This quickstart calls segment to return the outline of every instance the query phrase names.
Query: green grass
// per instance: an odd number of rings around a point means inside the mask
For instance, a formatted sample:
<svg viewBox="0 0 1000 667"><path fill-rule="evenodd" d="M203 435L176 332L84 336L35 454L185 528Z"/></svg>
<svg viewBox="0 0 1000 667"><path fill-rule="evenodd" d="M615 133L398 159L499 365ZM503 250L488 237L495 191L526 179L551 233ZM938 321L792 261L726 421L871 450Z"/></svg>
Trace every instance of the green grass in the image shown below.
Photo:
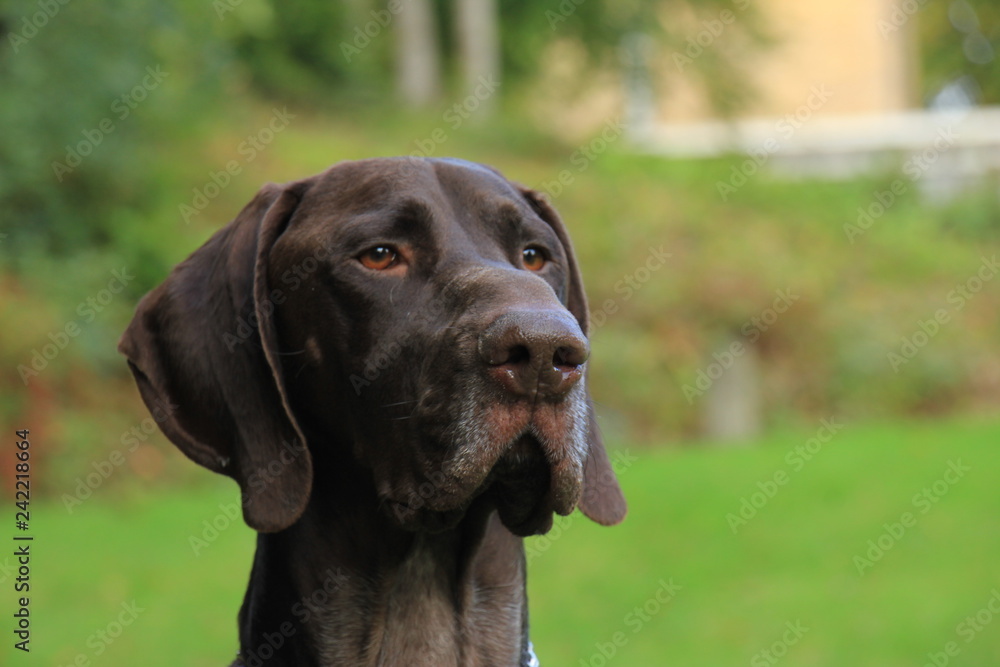
<svg viewBox="0 0 1000 667"><path fill-rule="evenodd" d="M783 457L813 434L801 433L769 438L765 446L742 450L694 449L663 451L645 457L620 476L632 508L625 525L606 530L574 517L564 536L535 558L530 584L534 633L544 665L602 664L591 658L621 629L628 639L612 662L623 665L753 665L754 656L781 638L787 622L799 621L810 630L788 652L783 664L817 666L868 665L886 667L922 664L927 652L941 650L946 642L956 640L955 625L985 604L1000 581L996 558L1000 537L993 529L1000 504L995 490L1000 464L994 449L1000 439L1000 423L957 423L846 427L796 473ZM941 478L951 459L972 467L876 564L860 576L852 560L883 533L883 523L897 521L904 511L915 512L911 497ZM780 469L789 481L734 535L726 518ZM1000 622L963 646L955 665L996 664L1000 654ZM655 595L660 580L672 581L683 589L640 629L626 615Z"/></svg>
<svg viewBox="0 0 1000 667"><path fill-rule="evenodd" d="M781 639L789 621L808 629L778 663L813 666L870 665L880 667L921 665L953 640L961 651L949 665L985 666L1000 662L1000 618L971 637L955 632L959 623L985 606L1000 583L999 478L1000 421L969 420L863 425L848 424L797 472L785 454L814 435L808 431L774 435L755 446L737 450L707 447L633 452L637 460L619 473L631 507L626 523L612 529L592 525L578 513L563 521L556 533L529 541L532 635L543 666L603 665L599 650L619 641L609 664L633 666L772 664L757 654ZM5 627L0 664L69 665L81 653L95 665L224 665L235 651L235 618L248 573L254 535L244 525L234 523L196 557L188 542L235 497L235 487L224 479L195 490L100 490L70 516L57 499L35 503L31 609L34 632L30 657L14 652ZM861 577L853 560L908 510L918 521ZM735 535L726 518L781 469L788 480ZM950 461L960 461L971 470L948 487L926 514L913 504L913 496L943 477ZM143 611L100 656L91 635L116 619L123 603L134 601ZM667 603L651 602L664 583L681 587ZM643 619L632 610L649 605L650 615ZM11 577L1 585L10 592Z"/></svg>

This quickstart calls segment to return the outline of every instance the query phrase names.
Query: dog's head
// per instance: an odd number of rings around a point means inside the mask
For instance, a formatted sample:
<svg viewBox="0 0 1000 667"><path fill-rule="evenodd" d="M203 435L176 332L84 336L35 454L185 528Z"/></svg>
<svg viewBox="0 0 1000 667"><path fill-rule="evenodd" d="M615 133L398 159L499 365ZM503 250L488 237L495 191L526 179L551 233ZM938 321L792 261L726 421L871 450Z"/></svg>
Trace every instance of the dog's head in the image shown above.
<svg viewBox="0 0 1000 667"><path fill-rule="evenodd" d="M161 425L168 437L196 462L232 477L241 485L246 522L260 531L280 531L295 522L307 505L313 484L323 484L323 466L348 460L371 474L381 505L404 527L432 530L456 524L473 502L491 502L510 531L524 535L548 530L554 512L567 515L576 506L600 524L618 523L626 507L601 441L585 386L587 305L571 244L559 216L537 193L511 183L490 168L460 161L399 158L342 163L313 178L281 186L266 186L232 223L217 233L142 301L120 344L147 405L176 405Z"/></svg>

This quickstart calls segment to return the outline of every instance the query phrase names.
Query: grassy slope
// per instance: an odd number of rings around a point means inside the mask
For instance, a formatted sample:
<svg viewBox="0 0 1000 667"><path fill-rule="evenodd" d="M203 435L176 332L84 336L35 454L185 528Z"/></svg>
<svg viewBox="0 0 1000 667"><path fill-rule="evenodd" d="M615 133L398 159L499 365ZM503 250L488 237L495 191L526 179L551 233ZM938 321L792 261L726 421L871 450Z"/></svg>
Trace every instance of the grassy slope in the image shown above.
<svg viewBox="0 0 1000 667"><path fill-rule="evenodd" d="M963 421L879 426L848 425L797 473L783 457L813 434L802 431L771 437L762 446L738 450L704 448L643 452L620 476L632 507L627 523L612 529L595 526L576 514L555 535L530 541L533 636L544 666L603 665L595 648L621 631L626 642L609 664L636 666L770 664L751 660L783 635L785 623L800 621L808 630L780 662L789 665L923 665L928 651L941 651L947 641L958 641L961 652L950 665L987 665L1000 661L1000 624L988 625L967 644L955 626L985 605L1000 582L1000 535L997 531L1000 422ZM14 659L8 640L0 648L1 664L67 665L81 652L96 665L222 665L230 658L235 639L235 615L245 583L253 539L249 529L235 523L197 557L187 539L220 512L218 504L232 501L234 488L222 479L193 493L158 490L98 493L70 516L56 500L36 503L32 609L35 635L30 660ZM860 578L851 559L908 509L918 514L918 521L880 561ZM779 469L790 479L737 535L730 530L725 517ZM116 618L122 602L134 600L145 610L99 657L87 637ZM912 496L941 478L951 459L972 468L924 515L912 505ZM652 598L663 580L683 588L639 629L629 612Z"/></svg>

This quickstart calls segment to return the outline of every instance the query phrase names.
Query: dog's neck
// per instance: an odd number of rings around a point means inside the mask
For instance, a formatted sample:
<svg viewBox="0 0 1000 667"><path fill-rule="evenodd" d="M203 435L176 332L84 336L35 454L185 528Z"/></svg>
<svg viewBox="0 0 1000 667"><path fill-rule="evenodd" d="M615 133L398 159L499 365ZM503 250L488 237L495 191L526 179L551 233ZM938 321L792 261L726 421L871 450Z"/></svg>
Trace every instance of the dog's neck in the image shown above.
<svg viewBox="0 0 1000 667"><path fill-rule="evenodd" d="M278 534L260 534L248 590L240 614L241 667L400 666L423 667L527 664L527 614L523 541L505 529L491 508L474 505L456 528L437 534L406 532L379 511L369 489L357 495L339 493L334 496L316 489L309 507L297 524ZM344 497L357 499L353 507L343 507Z"/></svg>

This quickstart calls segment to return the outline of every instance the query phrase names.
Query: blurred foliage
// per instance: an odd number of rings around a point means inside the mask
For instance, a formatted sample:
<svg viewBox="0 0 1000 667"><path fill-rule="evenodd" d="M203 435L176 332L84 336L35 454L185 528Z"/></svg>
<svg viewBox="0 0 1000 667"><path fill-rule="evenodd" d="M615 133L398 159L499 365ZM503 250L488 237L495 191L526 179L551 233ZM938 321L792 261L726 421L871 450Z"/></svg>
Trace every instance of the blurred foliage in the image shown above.
<svg viewBox="0 0 1000 667"><path fill-rule="evenodd" d="M758 336L765 408L772 426L808 415L839 414L854 419L981 409L1000 398L1000 356L994 342L1000 335L1000 296L995 289L981 289L959 309L948 299L954 289L972 279L1000 240L1000 201L995 190L987 189L943 206L929 206L918 188L912 188L861 236L850 240L845 229L896 178L896 173L840 183L772 180L759 174L726 202L720 201L714 187L729 178L733 164L725 160L689 163L617 154L605 156L576 178L571 195L561 195L556 204L572 223L593 309L609 299L619 308L594 335L593 388L608 417L640 428L640 434L657 440L664 433L693 435L699 430L700 396L689 402L685 393L729 340L772 305L780 289L800 297ZM887 357L942 307L951 318L912 358L893 369ZM618 288L660 244L673 256L628 298ZM747 344L752 338L738 333L737 339Z"/></svg>
<svg viewBox="0 0 1000 667"><path fill-rule="evenodd" d="M571 229L595 316L610 299L617 307L594 328L590 384L609 440L660 444L697 436L702 398L689 402L684 392L731 334L771 305L778 290L791 291L800 299L759 337L765 412L770 427L833 415L852 420L984 410L1000 401L999 294L989 282L907 363L894 372L886 357L940 308L954 308L946 299L953 287L966 282L1000 243L1000 204L995 191L976 192L943 206L930 206L914 187L852 243L843 229L893 181L894 174L842 182L779 181L760 173L724 202L718 198L717 183L730 177L731 161L674 161L632 154L616 144L578 171L578 147L552 142L513 120L508 124L467 125L452 133L439 152L489 162L514 179L548 192ZM80 322L82 332L26 389L16 373L0 376L0 421L48 425L53 467L44 479L62 489L93 461L121 448L122 435L147 418L114 347L138 297L231 217L269 180L282 182L319 171L334 161L409 152L415 137L428 137L441 118L397 115L350 120L302 114L187 226L176 207L231 157L248 129L265 124L270 109L257 107L243 124L218 123L210 141L177 142L185 160L170 160L156 167L175 192L149 221L124 219L111 249L59 259L35 259L33 272L6 281L2 315L19 326L0 333L0 365L12 370L29 362L69 320L80 321L76 307L107 284L110 269L136 267L137 279L92 322ZM672 257L626 298L620 284L644 265L653 247L661 247ZM201 471L170 452L165 475L194 476ZM137 248L156 248L159 269L148 271ZM163 454L173 449L158 433L148 443ZM558 195L552 184L564 169L572 176Z"/></svg>
<svg viewBox="0 0 1000 667"><path fill-rule="evenodd" d="M402 113L385 102L391 72L391 35L381 35L344 68L339 44L371 18L372 2L272 5L266 0L109 1L96 6L67 3L20 44L41 5L25 0L0 9L5 34L0 66L6 92L0 99L0 199L7 212L0 226L0 313L12 326L0 334L0 421L48 425L55 485L72 482L73 471L119 446L124 433L146 418L114 345L139 297L245 204L263 182L297 179L343 159L412 153L454 155L493 164L515 179L549 191L571 227L594 307L615 300L618 308L594 334L593 390L610 436L658 443L692 436L698 429L699 403L689 404L683 393L725 339L768 306L780 289L803 295L759 340L767 414L771 425L837 412L851 417L932 414L982 408L1000 400L999 298L995 289L982 290L913 360L893 372L885 357L934 312L1000 242L1000 207L995 189L971 193L945 206L929 205L914 186L854 244L843 231L896 175L884 174L839 183L775 181L759 173L726 202L719 200L717 183L728 180L735 164L726 159L688 163L632 154L623 140L581 162L583 146L562 144L532 125L515 105L488 122L463 124L432 140L444 128L439 110ZM622 36L639 29L655 37L661 57L732 3L721 0L670 6L672 21L651 13L650 3L573 2L537 5L501 0L506 70L527 88L553 42L576 39L594 67L616 68ZM661 243L673 258L626 301L616 289ZM18 372L73 322L81 331L27 386ZM125 267L134 277L95 318L83 319L80 305L102 292L114 271ZM239 149L287 105L293 121L263 149L246 158ZM737 53L721 48L696 60L738 78ZM95 136L89 155L59 181L52 165ZM236 159L240 170L209 198L208 186ZM167 73L155 86L142 87L149 68ZM181 212L201 196L206 201L187 220ZM546 14L575 6L554 27ZM560 194L551 185L562 171L570 175ZM106 117L114 130L95 135ZM157 434L149 446L168 447Z"/></svg>
<svg viewBox="0 0 1000 667"><path fill-rule="evenodd" d="M370 0L322 4L309 0L233 0L201 1L113 0L88 8L56 3L48 10L32 0L14 0L0 9L0 29L6 40L0 55L0 75L9 94L0 97L0 123L15 130L0 135L0 197L14 230L5 247L67 254L80 246L108 244L118 231L123 210L139 217L155 209L158 196L167 192L153 164L175 139L205 133L225 110L228 118L245 110L254 93L306 108L335 108L353 113L378 107L392 89L392 23L384 3ZM739 20L726 26L726 42L704 50L685 67L685 76L700 82L712 103L723 115L737 110L753 97L744 68L754 62L747 54L768 44L767 28L754 4L727 0L681 0L667 3L554 0L498 0L505 95L516 100L518 89L527 90L546 65L548 51L557 43L575 43L584 62L577 70L580 87L592 82L595 70L620 71L625 63L647 70L653 86L670 86L671 78L655 66L686 50L694 34L717 21L725 10L739 15ZM920 45L928 95L963 77L976 82L984 102L1000 101L1000 60L973 62L968 54L995 53L1000 37L1000 8L986 0L960 0L929 4L920 10ZM436 0L445 67L454 74L458 59L447 0ZM167 73L163 81L143 90L149 67Z"/></svg>
<svg viewBox="0 0 1000 667"><path fill-rule="evenodd" d="M258 91L270 97L316 104L365 104L384 97L391 87L392 17L383 3L353 2L316 2L312 0L246 0L231 8L222 5L218 15L225 24L227 41Z"/></svg>
<svg viewBox="0 0 1000 667"><path fill-rule="evenodd" d="M623 41L632 34L647 34L659 48L644 55L652 60L685 47L692 34L726 10L740 14L740 21L726 27L730 39L739 42L742 49L706 49L704 56L693 59L689 72L701 81L714 105L725 113L735 110L751 93L742 74L747 50L764 43L764 32L758 12L749 2L729 0L675 0L665 5L641 1L551 0L541 3L528 0L497 0L502 74L505 88L511 90L532 82L546 64L546 53L554 41L567 40L583 46L581 72L621 67ZM310 0L248 0L224 16L236 24L232 32L239 54L263 92L285 98L304 98L336 104L363 102L389 89L392 76L392 17L385 2L359 0L342 3L317 3ZM453 1L434 0L440 53L447 74L457 82L460 56L454 36ZM586 85L592 78L582 74L577 84Z"/></svg>
<svg viewBox="0 0 1000 667"><path fill-rule="evenodd" d="M163 2L159 0L112 0L93 7L16 0L0 8L0 27L5 43L0 55L0 75L8 92L0 98L0 124L13 130L0 134L0 193L13 235L1 249L7 256L64 255L84 246L107 246L121 227L121 217L140 217L156 209L159 195L171 196L158 164L175 140L202 135L224 112L228 120L245 109L253 92L305 107L326 108L330 105L355 113L384 100L392 85L392 24L383 2L319 3L308 0L232 0ZM588 47L582 51L591 66L618 67L618 48L625 33L647 31L659 38L683 40L685 31L666 32L651 3L549 1L545 6L523 0L500 0L505 92L531 81L553 40L574 40ZM712 56L696 59L696 68L707 67L706 82L717 82L715 99L722 108L733 108L741 89L737 58ZM446 20L448 3L438 0L446 65L454 71L457 57ZM709 14L729 4L729 0L693 3Z"/></svg>
<svg viewBox="0 0 1000 667"><path fill-rule="evenodd" d="M54 3L44 12L38 2L19 0L4 5L0 18L5 33L0 68L6 94L0 97L0 124L9 130L0 135L0 199L4 204L7 229L15 232L7 242L8 248L66 254L90 245L108 245L115 237L114 223L122 210L148 211L152 205L162 145L152 140L187 132L214 104L213 90L229 60L213 30L213 23L202 16L205 4L194 0L176 2L108 0L99 7Z"/></svg>
<svg viewBox="0 0 1000 667"><path fill-rule="evenodd" d="M976 104L1000 104L1000 4L992 0L948 0L926 3L920 10L919 47L924 78L923 93L928 101L949 84L964 84Z"/></svg>

